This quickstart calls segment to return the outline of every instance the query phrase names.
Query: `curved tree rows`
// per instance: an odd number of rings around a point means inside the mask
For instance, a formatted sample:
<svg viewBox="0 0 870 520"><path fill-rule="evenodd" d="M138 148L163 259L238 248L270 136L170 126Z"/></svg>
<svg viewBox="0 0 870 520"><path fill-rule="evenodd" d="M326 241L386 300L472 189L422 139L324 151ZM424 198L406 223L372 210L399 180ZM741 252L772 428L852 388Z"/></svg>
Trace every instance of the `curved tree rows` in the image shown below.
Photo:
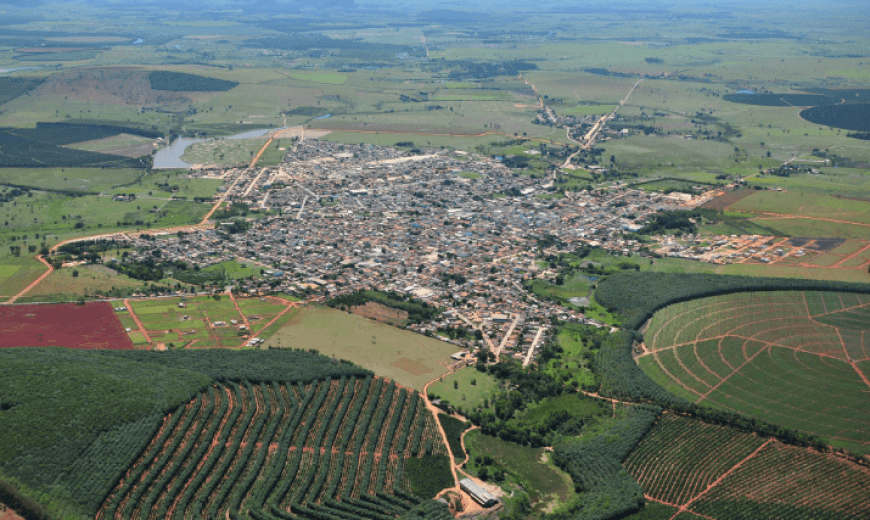
<svg viewBox="0 0 870 520"><path fill-rule="evenodd" d="M421 502L410 493L411 485L403 475L405 458L447 453L432 419L418 393L374 377L343 376L307 384L285 385L274 383L230 383L214 385L167 417L134 465L113 489L97 515L97 520L122 519L143 520L199 518L252 518L259 519L304 518L324 520L349 520L357 518L384 520L403 515Z"/></svg>

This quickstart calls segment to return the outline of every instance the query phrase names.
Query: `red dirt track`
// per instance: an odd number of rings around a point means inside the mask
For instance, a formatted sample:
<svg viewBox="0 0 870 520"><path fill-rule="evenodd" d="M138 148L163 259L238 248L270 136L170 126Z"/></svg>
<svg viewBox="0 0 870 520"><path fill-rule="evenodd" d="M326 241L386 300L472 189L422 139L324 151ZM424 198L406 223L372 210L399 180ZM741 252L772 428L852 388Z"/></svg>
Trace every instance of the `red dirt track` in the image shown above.
<svg viewBox="0 0 870 520"><path fill-rule="evenodd" d="M110 304L105 301L84 304L20 305L0 307L0 348L11 347L38 347L59 346L69 348L94 349L132 349L133 345Z"/></svg>

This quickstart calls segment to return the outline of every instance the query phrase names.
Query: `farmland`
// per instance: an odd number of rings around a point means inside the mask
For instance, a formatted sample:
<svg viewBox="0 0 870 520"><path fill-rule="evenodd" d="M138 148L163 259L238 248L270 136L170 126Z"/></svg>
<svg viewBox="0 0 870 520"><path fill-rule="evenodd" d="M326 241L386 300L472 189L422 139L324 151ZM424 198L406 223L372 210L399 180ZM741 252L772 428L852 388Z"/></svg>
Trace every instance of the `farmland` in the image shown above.
<svg viewBox="0 0 870 520"><path fill-rule="evenodd" d="M740 413L818 435L831 443L860 453L868 451L870 426L865 419L870 402L867 398L868 378L859 364L870 359L868 297L862 294L827 292L770 292L766 293L742 293L700 299L667 307L654 315L644 335L646 350L638 359L638 364L655 381L677 395L702 405Z"/></svg>
<svg viewBox="0 0 870 520"><path fill-rule="evenodd" d="M165 418L162 427L125 477L115 487L97 514L97 519L146 518L157 512L162 518L235 517L254 511L290 512L303 517L319 518L325 514L379 518L384 514L402 513L420 501L409 495L413 484L403 471L406 458L440 456L447 451L419 394L370 376L342 378L295 385L237 383L215 385Z"/></svg>
<svg viewBox="0 0 870 520"><path fill-rule="evenodd" d="M126 309L118 313L131 337L153 346L197 348L212 347L238 347L244 345L251 334L260 334L270 325L291 313L294 306L280 298L261 299L252 298L236 300L227 295L219 295L215 297L199 296L187 298L173 298L157 300L128 300Z"/></svg>
<svg viewBox="0 0 870 520"><path fill-rule="evenodd" d="M301 310L282 328L268 339L264 345L269 348L312 348L325 355L348 360L409 387L421 390L426 383L448 372L446 366L456 349L454 345L372 321L360 316L326 308L309 306Z"/></svg>
<svg viewBox="0 0 870 520"><path fill-rule="evenodd" d="M133 347L132 343L126 336L120 322L114 315L111 305L97 302L82 304L28 305L0 307L0 348L25 346L38 347L58 346L70 348L93 349L128 349Z"/></svg>
<svg viewBox="0 0 870 520"><path fill-rule="evenodd" d="M236 400L248 410L266 411L264 401L257 402L248 390L263 384L273 388L273 383L302 392L313 387L324 391L307 393L309 404L325 398L328 389L337 389L338 382L370 375L367 371L305 351L234 351L222 350L153 352L132 350L81 350L52 348L0 349L0 376L4 383L0 415L7 430L0 438L0 457L5 479L11 479L26 495L34 498L54 516L92 517L155 435L175 431L165 427L187 410L192 410L197 417L204 418L202 407L217 404L209 399L218 389L212 384L220 381L222 388L238 389L250 401ZM398 398L403 391L378 382L382 395ZM405 391L405 405L411 406L413 393ZM433 453L442 449L434 440L432 446ZM241 433L251 430L247 424Z"/></svg>
<svg viewBox="0 0 870 520"><path fill-rule="evenodd" d="M797 519L828 518L859 519L870 513L867 502L862 499L870 490L870 475L865 468L846 460L805 448L784 445L773 440L671 414L665 414L626 459L624 465L643 487L650 500L716 519L745 518L792 518Z"/></svg>

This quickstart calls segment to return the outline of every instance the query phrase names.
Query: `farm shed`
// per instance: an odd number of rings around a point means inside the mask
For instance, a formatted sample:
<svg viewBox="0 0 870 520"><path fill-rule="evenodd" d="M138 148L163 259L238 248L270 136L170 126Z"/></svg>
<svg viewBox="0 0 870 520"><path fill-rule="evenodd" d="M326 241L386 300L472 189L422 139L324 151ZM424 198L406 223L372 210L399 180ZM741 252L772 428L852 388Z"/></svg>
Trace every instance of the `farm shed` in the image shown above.
<svg viewBox="0 0 870 520"><path fill-rule="evenodd" d="M470 479L467 478L460 480L460 488L467 493L477 502L484 507L490 507L496 505L499 501L487 491Z"/></svg>

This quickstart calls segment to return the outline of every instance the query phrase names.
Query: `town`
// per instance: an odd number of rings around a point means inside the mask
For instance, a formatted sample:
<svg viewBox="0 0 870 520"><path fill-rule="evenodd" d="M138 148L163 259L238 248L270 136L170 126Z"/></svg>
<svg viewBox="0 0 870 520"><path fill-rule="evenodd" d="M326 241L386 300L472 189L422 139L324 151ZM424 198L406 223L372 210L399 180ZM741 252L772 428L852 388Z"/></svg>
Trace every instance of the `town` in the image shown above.
<svg viewBox="0 0 870 520"><path fill-rule="evenodd" d="M266 280L241 281L239 291L252 295L273 291L303 295L310 301L324 301L333 296L371 289L404 294L445 310L434 322L410 324L409 329L428 335L453 328L463 330L450 341L469 348L487 347L493 354L513 356L527 365L534 360L535 349L551 338L553 320L569 320L604 326L574 309L536 298L525 290L522 283L533 278L552 279L557 273L540 262L542 256L586 244L626 255L640 253L644 244L628 237L654 212L682 207L684 201L671 196L616 186L612 189L569 193L566 197L557 197L553 177L537 177L513 171L495 159L464 152L429 149L408 151L369 145L351 145L311 139L297 141L280 166L255 169L201 170L194 175L223 178L225 182L217 198L229 204L213 216L217 229L202 229L155 242L151 237L132 237L137 250L124 261L142 261L159 255L164 262L182 261L197 269L235 258L261 266ZM227 218L223 215L239 215L233 208L244 208L246 217Z"/></svg>

